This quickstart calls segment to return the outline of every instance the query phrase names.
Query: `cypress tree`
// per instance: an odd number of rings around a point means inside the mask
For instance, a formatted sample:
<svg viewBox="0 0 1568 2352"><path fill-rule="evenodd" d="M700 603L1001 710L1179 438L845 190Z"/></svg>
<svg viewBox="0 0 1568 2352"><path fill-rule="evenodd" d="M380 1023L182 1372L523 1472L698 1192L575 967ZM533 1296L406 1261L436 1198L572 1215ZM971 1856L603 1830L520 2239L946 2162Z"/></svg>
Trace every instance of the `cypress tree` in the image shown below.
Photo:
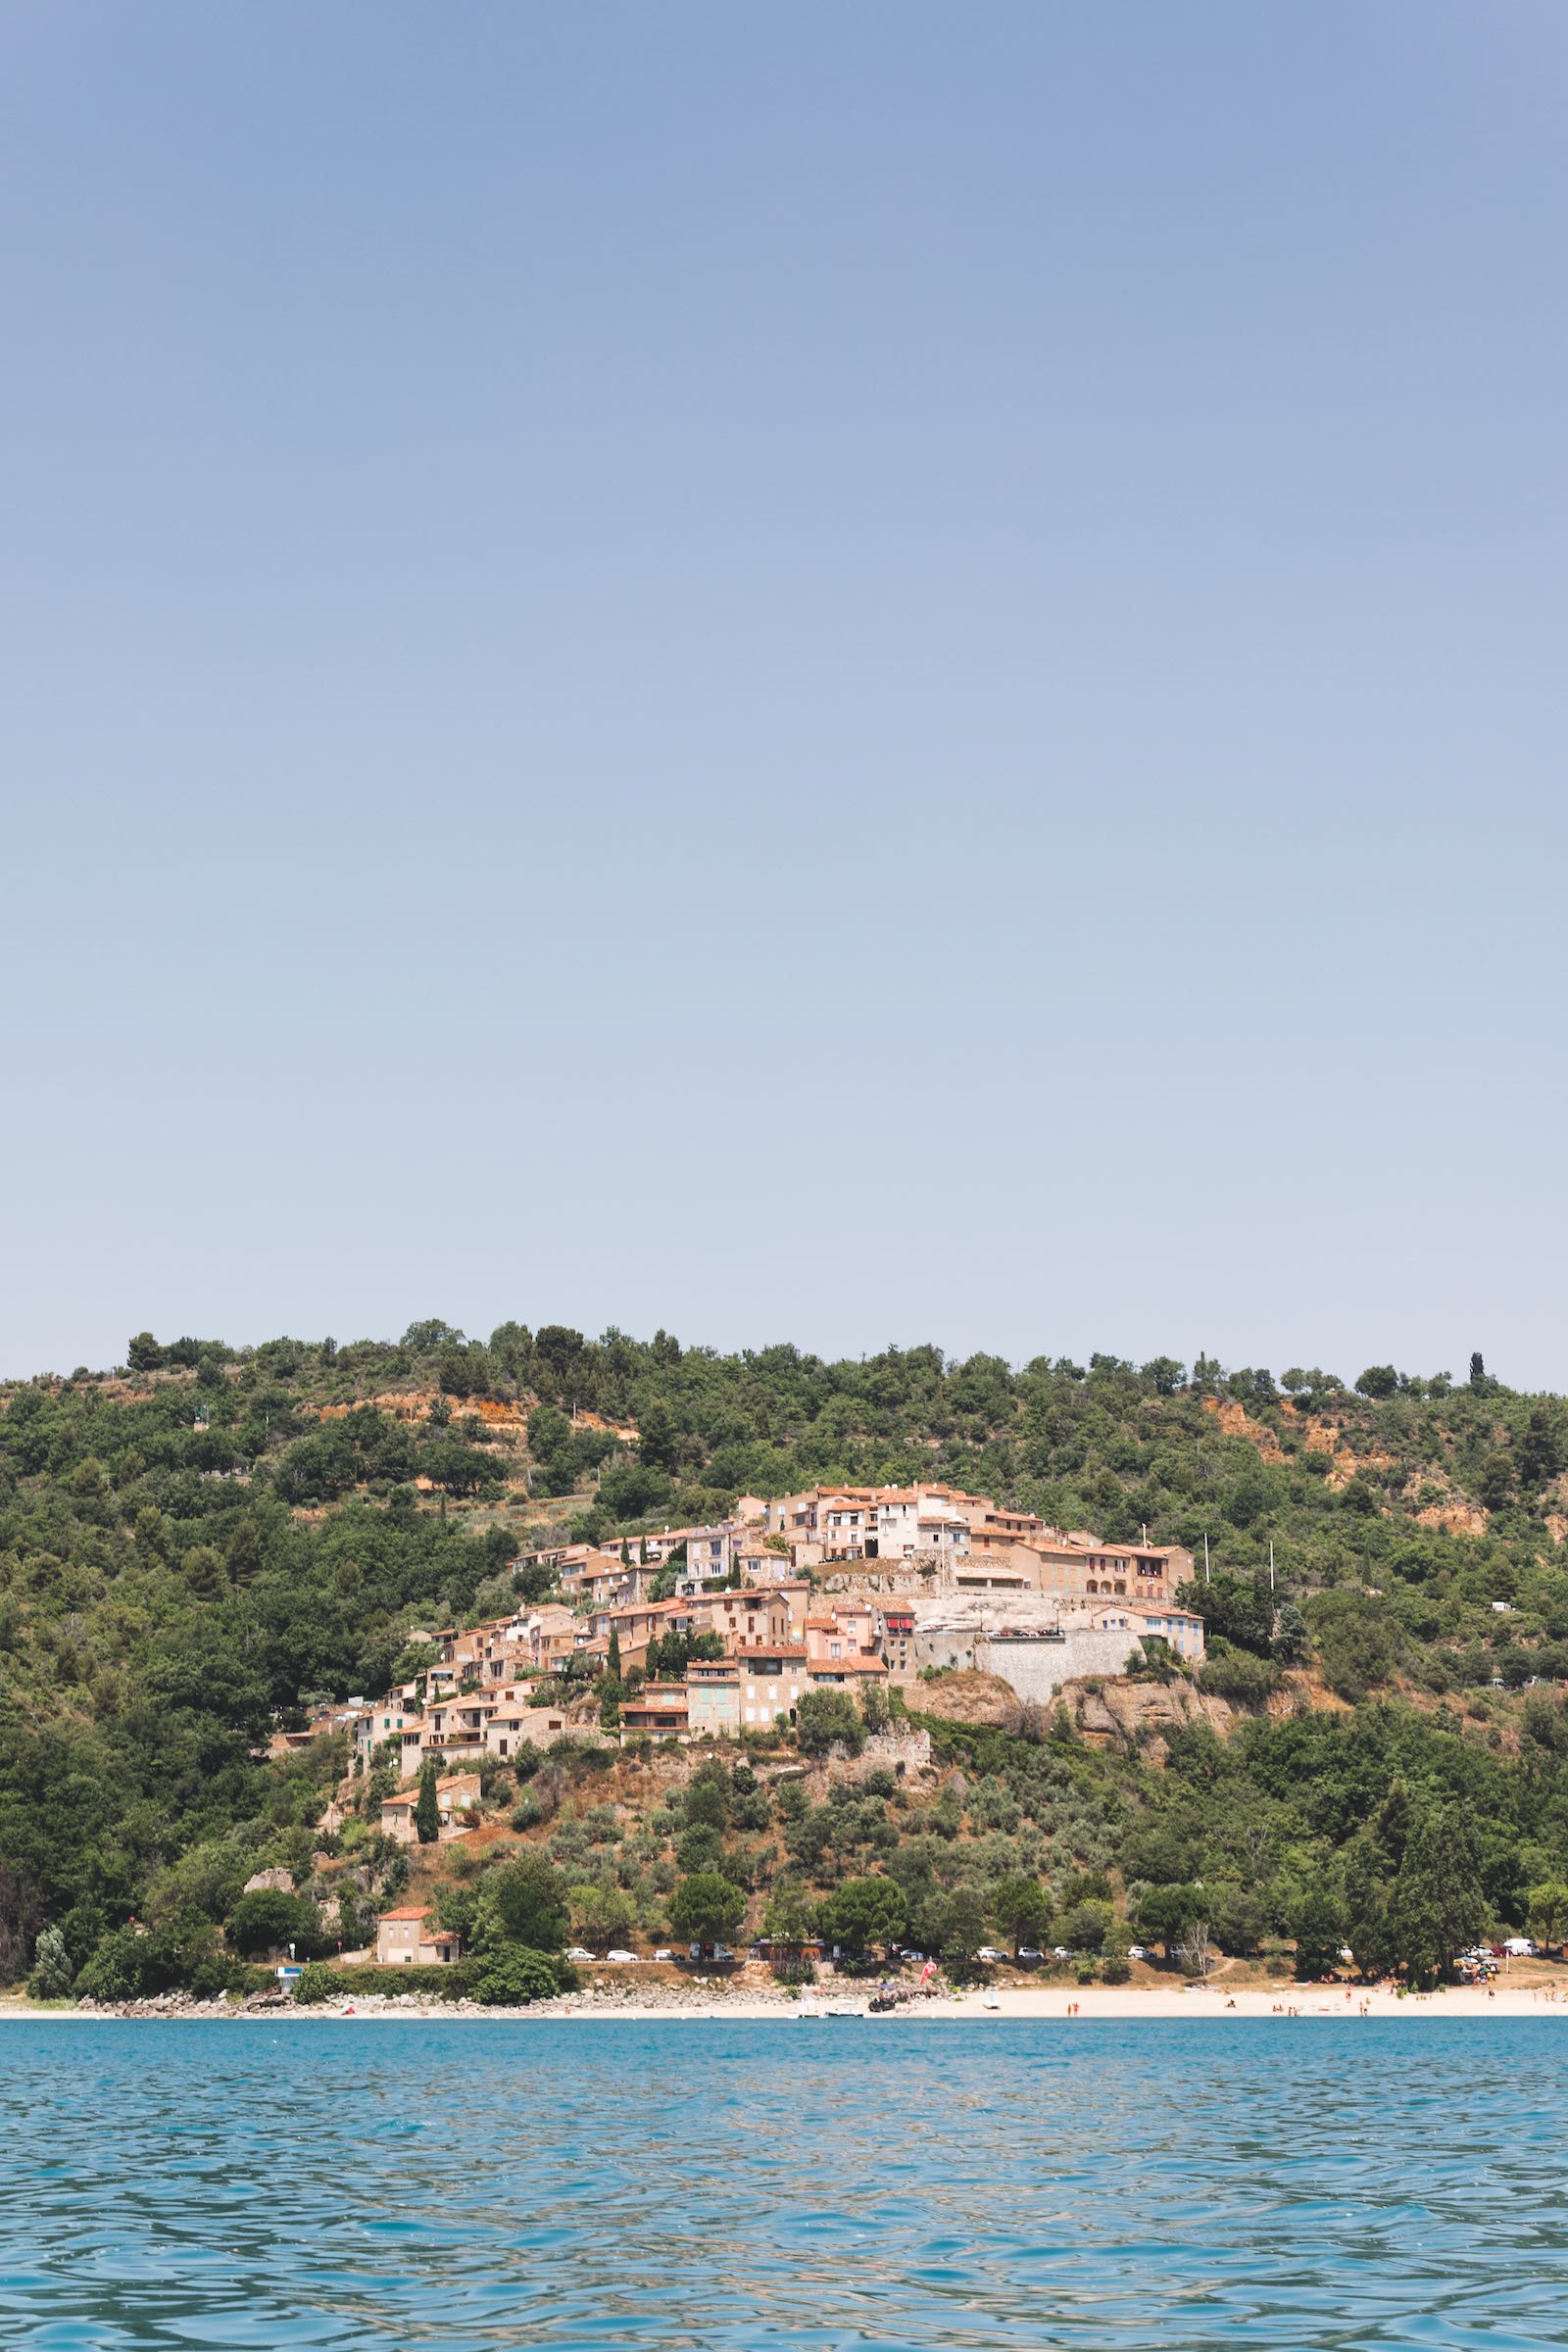
<svg viewBox="0 0 1568 2352"><path fill-rule="evenodd" d="M424 1844L435 1842L439 1835L439 1809L436 1781L435 1758L427 1756L421 1766L414 1819L418 1842Z"/></svg>

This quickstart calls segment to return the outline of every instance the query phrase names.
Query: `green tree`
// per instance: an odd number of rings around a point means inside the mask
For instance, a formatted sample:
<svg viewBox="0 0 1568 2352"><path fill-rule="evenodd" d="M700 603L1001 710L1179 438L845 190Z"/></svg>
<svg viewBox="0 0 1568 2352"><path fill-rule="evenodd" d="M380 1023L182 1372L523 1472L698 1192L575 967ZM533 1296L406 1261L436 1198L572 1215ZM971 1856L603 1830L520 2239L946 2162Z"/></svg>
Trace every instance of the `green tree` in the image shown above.
<svg viewBox="0 0 1568 2352"><path fill-rule="evenodd" d="M1410 1836L1390 1899L1390 1926L1402 1961L1413 1981L1432 1982L1451 1973L1459 1952L1477 1939L1487 1922L1488 1906L1482 1885L1480 1847L1469 1822L1455 1806L1423 1815Z"/></svg>
<svg viewBox="0 0 1568 2352"><path fill-rule="evenodd" d="M1531 1887L1527 1897L1530 1932L1546 1949L1561 1948L1568 1937L1568 1884L1560 1879L1549 1879Z"/></svg>
<svg viewBox="0 0 1568 2352"><path fill-rule="evenodd" d="M906 1908L904 1890L890 1878L870 1875L845 1880L821 1908L821 1933L853 1954L862 1953L868 1943L886 1943L902 1936L906 1922Z"/></svg>
<svg viewBox="0 0 1568 2352"><path fill-rule="evenodd" d="M337 1939L345 1950L354 1950L373 1939L373 1921L368 1923L355 1886L348 1878L339 1879L336 1889L337 1918L336 1923Z"/></svg>
<svg viewBox="0 0 1568 2352"><path fill-rule="evenodd" d="M1515 1479L1513 1462L1509 1454L1500 1449L1494 1449L1483 1459L1476 1479L1476 1493L1481 1503L1490 1512L1508 1509L1515 1496Z"/></svg>
<svg viewBox="0 0 1568 2352"><path fill-rule="evenodd" d="M722 1832L729 1824L733 1783L723 1764L716 1758L708 1758L698 1767L687 1786L682 1800L682 1814L687 1827L702 1825Z"/></svg>
<svg viewBox="0 0 1568 2352"><path fill-rule="evenodd" d="M1144 1892L1137 1906L1135 1922L1141 1937L1160 1942L1168 1959L1172 1957L1191 1927L1204 1912L1206 1901L1203 1890L1192 1883L1151 1886Z"/></svg>
<svg viewBox="0 0 1568 2352"><path fill-rule="evenodd" d="M589 1946L606 1947L624 1944L635 1925L635 1908L630 1896L618 1886L588 1882L572 1886L569 1895L572 1930Z"/></svg>
<svg viewBox="0 0 1568 2352"><path fill-rule="evenodd" d="M527 1449L535 1462L552 1463L564 1458L570 1451L573 1434L570 1420L557 1406L542 1403L527 1417Z"/></svg>
<svg viewBox="0 0 1568 2352"><path fill-rule="evenodd" d="M138 1548L153 1560L166 1563L170 1554L172 1533L170 1521L156 1505L148 1503L137 1509L134 1525L134 1536Z"/></svg>
<svg viewBox="0 0 1568 2352"><path fill-rule="evenodd" d="M485 1881L476 1916L475 1946L486 1952L513 1942L541 1952L559 1952L565 1946L569 1914L569 1900L565 1879L541 1851L527 1850L493 1871Z"/></svg>
<svg viewBox="0 0 1568 2352"><path fill-rule="evenodd" d="M972 1959L986 1938L986 1904L978 1887L964 1883L929 1906L921 1927L929 1939L949 1962L964 1963Z"/></svg>
<svg viewBox="0 0 1568 2352"><path fill-rule="evenodd" d="M1306 1656L1311 1643L1306 1621L1298 1605L1294 1600L1286 1600L1279 1609L1273 1646L1274 1657L1285 1663L1295 1663Z"/></svg>
<svg viewBox="0 0 1568 2352"><path fill-rule="evenodd" d="M1396 1646L1393 1627L1380 1600L1350 1592L1325 1592L1314 1596L1309 1605L1324 1676L1333 1691L1352 1704L1359 1704L1373 1688L1387 1681L1395 1666Z"/></svg>
<svg viewBox="0 0 1568 2352"><path fill-rule="evenodd" d="M677 1465L678 1453L675 1431L668 1407L660 1398L653 1398L639 1414L639 1459L646 1468L666 1473L673 1472Z"/></svg>
<svg viewBox="0 0 1568 2352"><path fill-rule="evenodd" d="M1215 1574L1210 1581L1189 1581L1178 1590L1179 1604L1193 1610L1204 1620L1206 1632L1266 1657L1272 1644L1274 1610L1273 1597L1260 1578L1241 1578L1224 1572Z"/></svg>
<svg viewBox="0 0 1568 2352"><path fill-rule="evenodd" d="M1525 1488L1539 1488L1568 1465L1568 1446L1565 1443L1560 1406L1542 1402L1532 1407L1519 1450L1519 1477Z"/></svg>
<svg viewBox="0 0 1568 2352"><path fill-rule="evenodd" d="M1048 1929L1052 1914L1051 1896L1048 1888L1038 1878L1020 1874L1004 1878L995 1887L992 1898L992 1915L999 1929L1012 1943L1015 1959L1020 1946L1027 1942L1038 1943Z"/></svg>
<svg viewBox="0 0 1568 2352"><path fill-rule="evenodd" d="M439 1839L440 1821L436 1764L433 1755L426 1755L421 1764L414 1816L414 1822L418 1841L422 1846L434 1843Z"/></svg>
<svg viewBox="0 0 1568 2352"><path fill-rule="evenodd" d="M1371 1832L1362 1832L1344 1848L1341 1865L1341 1917L1345 1940L1352 1951L1359 1975L1368 1980L1384 1977L1397 1964L1397 1939L1391 1927L1389 1912L1389 1866L1386 1847L1381 1850Z"/></svg>
<svg viewBox="0 0 1568 2352"><path fill-rule="evenodd" d="M669 1899L668 1916L672 1933L685 1939L702 1945L728 1941L736 1935L746 1910L746 1892L716 1871L703 1871L681 1879Z"/></svg>
<svg viewBox="0 0 1568 2352"><path fill-rule="evenodd" d="M225 1924L229 1947L248 1956L280 1951L293 1944L299 1958L317 1957L324 1943L316 1906L303 1897L279 1889L264 1888L240 1895Z"/></svg>
<svg viewBox="0 0 1568 2352"><path fill-rule="evenodd" d="M1072 1949L1098 1953L1113 1924L1114 1914L1109 1902L1090 1899L1073 1904L1062 1916L1061 1929L1063 1939Z"/></svg>
<svg viewBox="0 0 1568 2352"><path fill-rule="evenodd" d="M230 1582L236 1586L247 1586L261 1573L266 1562L259 1531L253 1519L243 1519L234 1529L225 1547L225 1563Z"/></svg>
<svg viewBox="0 0 1568 2352"><path fill-rule="evenodd" d="M33 1998L43 2000L62 1998L71 1991L74 1974L64 1936L57 1927L47 1927L38 1936L33 1972L28 1988Z"/></svg>
<svg viewBox="0 0 1568 2352"><path fill-rule="evenodd" d="M796 1884L787 1882L774 1887L765 1907L763 1930L768 1938L785 1943L802 1943L811 1940L816 1933L816 1903L807 1889Z"/></svg>
<svg viewBox="0 0 1568 2352"><path fill-rule="evenodd" d="M1313 1879L1296 1905L1292 1923L1296 1943L1296 1972L1304 1981L1316 1981L1337 1971L1345 1937L1344 1911L1334 1887L1320 1879Z"/></svg>

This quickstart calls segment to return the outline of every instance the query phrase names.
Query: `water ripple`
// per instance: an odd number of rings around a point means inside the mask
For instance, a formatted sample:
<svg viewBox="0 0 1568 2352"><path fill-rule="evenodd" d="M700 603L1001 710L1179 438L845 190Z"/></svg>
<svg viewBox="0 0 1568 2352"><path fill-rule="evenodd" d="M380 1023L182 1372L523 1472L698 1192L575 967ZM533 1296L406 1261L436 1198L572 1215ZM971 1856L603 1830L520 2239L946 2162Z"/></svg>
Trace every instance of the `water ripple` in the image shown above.
<svg viewBox="0 0 1568 2352"><path fill-rule="evenodd" d="M1555 2021L1142 2022L1062 2032L1051 2021L860 2026L522 2023L105 2024L43 2020L5 2028L0 2045L0 2340L44 2352L337 2346L348 2352L635 2345L643 2352L1211 2352L1215 2347L1522 2352L1568 2343L1568 2190L1562 2185L1568 2048Z"/></svg>

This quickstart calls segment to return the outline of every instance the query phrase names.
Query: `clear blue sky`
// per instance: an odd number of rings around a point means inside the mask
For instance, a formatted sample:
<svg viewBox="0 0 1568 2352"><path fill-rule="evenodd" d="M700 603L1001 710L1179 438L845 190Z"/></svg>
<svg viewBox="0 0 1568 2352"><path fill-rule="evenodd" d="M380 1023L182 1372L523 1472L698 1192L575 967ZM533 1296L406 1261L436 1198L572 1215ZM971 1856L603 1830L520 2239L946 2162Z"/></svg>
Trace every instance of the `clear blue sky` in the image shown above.
<svg viewBox="0 0 1568 2352"><path fill-rule="evenodd" d="M7 804L3 1371L119 1361L127 1333L387 1335L431 1312L482 1333L503 1317L858 1353L896 1340L993 1349L1462 1370L1471 1347L1516 1383L1566 1386L1564 621L1568 611L1568 166L1562 0L1132 0L580 5L10 0L0 11L0 723Z"/></svg>

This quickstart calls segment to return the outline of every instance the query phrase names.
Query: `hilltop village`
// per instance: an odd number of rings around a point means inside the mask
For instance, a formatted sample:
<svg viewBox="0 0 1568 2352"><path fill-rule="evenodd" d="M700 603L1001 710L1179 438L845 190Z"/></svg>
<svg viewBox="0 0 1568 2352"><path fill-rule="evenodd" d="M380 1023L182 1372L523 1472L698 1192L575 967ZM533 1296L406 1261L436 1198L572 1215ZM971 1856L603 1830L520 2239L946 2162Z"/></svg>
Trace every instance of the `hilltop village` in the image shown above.
<svg viewBox="0 0 1568 2352"><path fill-rule="evenodd" d="M516 1569L547 1572L561 1596L462 1630L451 1626L413 1636L429 1660L377 1698L353 1702L278 1742L279 1751L336 1729L351 1734L354 1778L378 1770L393 1783L379 1806L382 1832L411 1847L418 1840L416 1781L433 1780L434 1843L465 1839L477 1820L484 1761L505 1765L584 1733L585 1701L590 1736L606 1743L720 1741L789 1730L804 1704L828 1693L854 1716L819 1715L822 1726L886 1731L903 1694L923 1677L973 1668L1010 1686L1024 1705L1042 1707L1073 1677L1119 1674L1165 1652L1189 1665L1203 1658L1203 1620L1171 1597L1195 1565L1184 1546L1111 1544L1087 1530L1062 1531L985 1497L932 1483L915 1487L816 1487L771 1501L745 1495L721 1522L663 1530L610 1548L572 1543L525 1555ZM461 1956L461 1940L422 1905L400 1905L377 1920L377 1960L443 1965Z"/></svg>
<svg viewBox="0 0 1568 2352"><path fill-rule="evenodd" d="M573 1544L527 1555L518 1567L547 1567L564 1597L461 1631L448 1627L413 1637L431 1650L430 1663L381 1696L346 1711L360 1757L396 1755L399 1779L415 1777L428 1756L444 1766L486 1751L503 1759L561 1735L565 1716L538 1693L612 1678L607 1721L621 1733L673 1740L789 1725L808 1692L833 1690L855 1697L874 1723L891 1688L910 1687L925 1671L969 1666L999 1675L1027 1702L1044 1703L1073 1676L1121 1673L1131 1660L1163 1646L1190 1664L1203 1658L1203 1619L1173 1598L1194 1568L1183 1546L1109 1544L1087 1530L1062 1531L986 1497L933 1485L913 1488L816 1487L772 1502L745 1495L725 1521L639 1538L612 1549Z"/></svg>

